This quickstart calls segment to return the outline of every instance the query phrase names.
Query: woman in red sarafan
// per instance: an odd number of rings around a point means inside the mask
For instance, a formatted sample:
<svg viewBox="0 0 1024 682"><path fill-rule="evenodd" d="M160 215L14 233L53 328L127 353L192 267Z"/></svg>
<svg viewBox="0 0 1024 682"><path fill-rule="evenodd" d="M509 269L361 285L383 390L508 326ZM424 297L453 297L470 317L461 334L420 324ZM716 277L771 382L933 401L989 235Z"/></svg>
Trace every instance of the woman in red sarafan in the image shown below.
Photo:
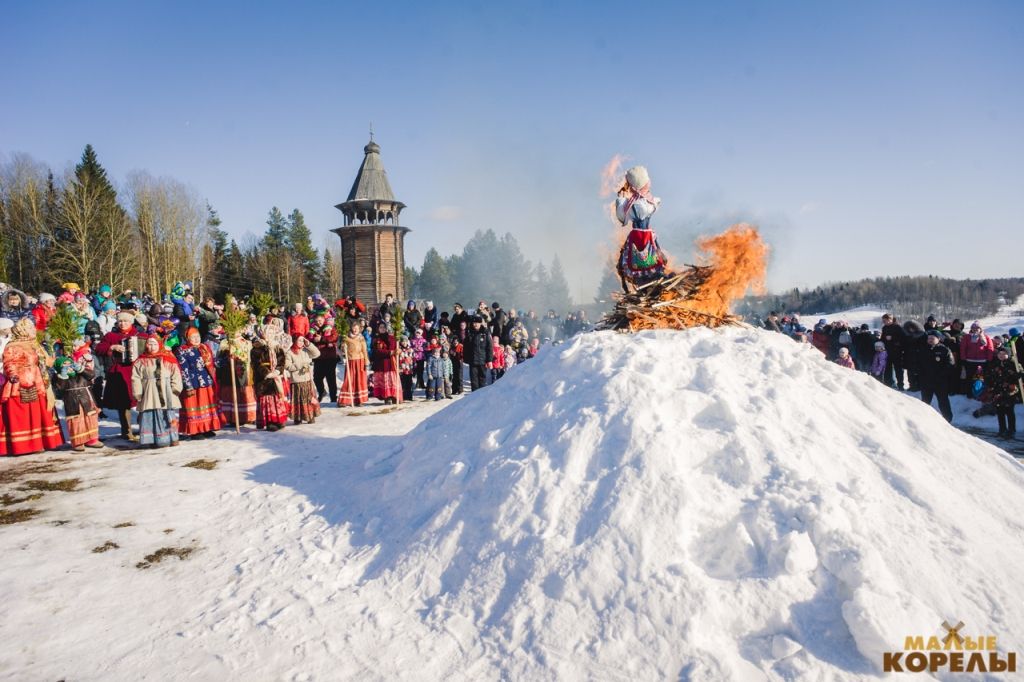
<svg viewBox="0 0 1024 682"><path fill-rule="evenodd" d="M617 269L625 291L665 275L666 259L650 226L651 217L660 206L660 199L651 195L649 174L644 166L636 166L626 171L625 182L619 191L615 206L617 217L621 224L630 225L631 229L621 249Z"/></svg>
<svg viewBox="0 0 1024 682"><path fill-rule="evenodd" d="M350 329L343 342L345 361L345 373L338 397L338 406L359 406L367 402L368 398L367 375L367 368L368 360L365 340L362 334L362 324L358 319L350 323Z"/></svg>
<svg viewBox="0 0 1024 682"><path fill-rule="evenodd" d="M382 323L378 325L378 332L374 335L371 346L372 350L373 386L374 396L390 404L397 404L401 399L401 385L398 373L397 352L397 343L386 324Z"/></svg>
<svg viewBox="0 0 1024 682"><path fill-rule="evenodd" d="M259 337L254 341L251 355L252 361L253 381L257 403L256 422L257 429L265 429L272 432L285 428L289 414L289 384L285 377L286 361L284 346L291 340L276 324L268 324L259 327Z"/></svg>
<svg viewBox="0 0 1024 682"><path fill-rule="evenodd" d="M32 318L24 318L13 326L12 339L3 351L3 370L6 381L0 394L0 409L4 429L3 440L0 444L0 455L25 455L55 449L63 445L65 441L55 410L55 398L49 383L48 366L52 361L36 340L36 328Z"/></svg>
<svg viewBox="0 0 1024 682"><path fill-rule="evenodd" d="M181 395L181 407L179 421L179 432L181 436L209 438L214 437L222 425L215 380L216 373L213 355L209 347L202 343L199 329L192 327L186 332L186 343L178 347L174 351L181 369L184 389Z"/></svg>

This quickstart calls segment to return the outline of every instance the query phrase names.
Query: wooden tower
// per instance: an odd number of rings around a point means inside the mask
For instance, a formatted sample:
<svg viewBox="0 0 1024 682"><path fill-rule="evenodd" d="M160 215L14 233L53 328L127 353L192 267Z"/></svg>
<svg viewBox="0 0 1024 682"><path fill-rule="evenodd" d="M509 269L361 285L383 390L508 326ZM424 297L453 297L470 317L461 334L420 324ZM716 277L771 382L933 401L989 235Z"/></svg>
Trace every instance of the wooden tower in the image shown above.
<svg viewBox="0 0 1024 682"><path fill-rule="evenodd" d="M344 214L344 225L333 230L341 239L342 294L355 296L368 305L382 302L386 294L392 293L397 301L404 301L404 236L410 229L399 225L399 215L406 205L395 199L380 157L380 146L373 141L371 133L371 140L364 148L364 157L347 200L335 206Z"/></svg>

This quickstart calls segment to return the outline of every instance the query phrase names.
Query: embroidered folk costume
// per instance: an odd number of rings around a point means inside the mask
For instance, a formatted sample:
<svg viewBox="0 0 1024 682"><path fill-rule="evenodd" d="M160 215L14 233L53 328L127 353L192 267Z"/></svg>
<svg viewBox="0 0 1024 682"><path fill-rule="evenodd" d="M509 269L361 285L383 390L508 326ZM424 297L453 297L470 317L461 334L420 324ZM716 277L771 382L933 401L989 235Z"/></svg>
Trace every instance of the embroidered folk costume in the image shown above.
<svg viewBox="0 0 1024 682"><path fill-rule="evenodd" d="M338 397L338 404L342 406L358 406L368 401L367 367L368 363L368 355L365 340L361 332L361 327L354 323L343 341L343 347L346 365L344 378Z"/></svg>
<svg viewBox="0 0 1024 682"><path fill-rule="evenodd" d="M17 321L12 330L12 339L3 350L3 373L5 381L0 396L0 408L2 415L0 455L18 455L31 454L58 448L65 442L55 410L55 397L49 383L48 366L51 361L46 352L37 341L34 320L29 317Z"/></svg>
<svg viewBox="0 0 1024 682"><path fill-rule="evenodd" d="M74 451L83 451L85 447L102 448L103 444L99 441L98 418L99 411L92 392L92 384L94 377L94 360L89 347L84 345L75 351L71 358L65 357L58 358L54 366L55 372L54 387L62 398L70 442Z"/></svg>
<svg viewBox="0 0 1024 682"><path fill-rule="evenodd" d="M181 370L174 355L164 348L162 339L154 334L147 339L144 354L133 363L131 384L138 414L140 444L155 447L165 447L179 443L178 422L181 406L180 397L183 387Z"/></svg>
<svg viewBox="0 0 1024 682"><path fill-rule="evenodd" d="M221 428L222 422L218 404L215 380L216 372L213 354L209 347L201 342L200 331L192 326L186 333L186 343L176 348L174 352L182 373L183 390L181 396L182 406L179 417L179 431L182 436L198 436L211 437Z"/></svg>
<svg viewBox="0 0 1024 682"><path fill-rule="evenodd" d="M255 422L257 413L256 398L252 380L251 361L252 344L239 333L232 338L224 341L219 347L216 379L219 389L219 406L222 422L226 425L235 425L235 404L237 398L238 418L238 426ZM232 368L231 358L235 359L233 365L235 381L233 394L231 374Z"/></svg>
<svg viewBox="0 0 1024 682"><path fill-rule="evenodd" d="M282 343L287 343L287 336L276 325L269 324L259 327L259 338L254 342L251 353L256 404L256 428L276 431L285 427L289 414L289 386L284 376L286 360Z"/></svg>
<svg viewBox="0 0 1024 682"><path fill-rule="evenodd" d="M309 340L303 337L298 337L286 353L286 367L290 385L290 415L296 425L303 422L314 423L316 417L320 415L321 411L318 398L313 383L313 361L321 355L316 346L310 344Z"/></svg>
<svg viewBox="0 0 1024 682"><path fill-rule="evenodd" d="M629 284L634 288L665 275L666 259L650 226L650 221L660 204L660 199L650 194L650 181L646 168L637 165L626 172L626 182L619 191L616 201L616 216L623 225L631 224L631 229L620 252L617 269L625 291Z"/></svg>

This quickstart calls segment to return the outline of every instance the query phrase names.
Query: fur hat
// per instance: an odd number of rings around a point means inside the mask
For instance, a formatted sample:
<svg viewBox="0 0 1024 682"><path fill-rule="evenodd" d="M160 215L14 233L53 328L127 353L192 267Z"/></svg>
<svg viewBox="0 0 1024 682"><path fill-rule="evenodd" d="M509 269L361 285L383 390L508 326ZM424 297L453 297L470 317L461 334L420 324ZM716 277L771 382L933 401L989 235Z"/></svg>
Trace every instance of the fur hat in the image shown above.
<svg viewBox="0 0 1024 682"><path fill-rule="evenodd" d="M648 185L650 181L648 172L646 168L638 165L627 170L625 176L627 182L634 190L639 190Z"/></svg>
<svg viewBox="0 0 1024 682"><path fill-rule="evenodd" d="M117 314L116 319L119 324L123 322L134 323L135 317L131 313L125 312L121 312Z"/></svg>

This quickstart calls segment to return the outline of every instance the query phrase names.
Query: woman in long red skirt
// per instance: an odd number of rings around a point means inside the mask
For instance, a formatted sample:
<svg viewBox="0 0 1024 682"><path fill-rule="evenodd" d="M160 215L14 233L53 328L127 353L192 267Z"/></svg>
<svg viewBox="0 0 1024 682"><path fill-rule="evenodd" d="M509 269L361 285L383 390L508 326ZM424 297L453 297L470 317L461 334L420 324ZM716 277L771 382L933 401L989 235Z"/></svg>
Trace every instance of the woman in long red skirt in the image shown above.
<svg viewBox="0 0 1024 682"><path fill-rule="evenodd" d="M55 398L49 383L48 369L50 358L36 340L36 329L32 318L24 318L13 326L12 339L3 351L3 370L6 381L0 394L0 407L4 428L3 455L18 455L31 454L59 448L65 441L55 410Z"/></svg>
<svg viewBox="0 0 1024 682"><path fill-rule="evenodd" d="M213 355L209 347L202 343L199 329L190 326L186 334L186 343L178 347L174 351L181 369L184 389L180 397L182 405L179 420L179 434L184 437L213 438L222 425L214 378L216 373Z"/></svg>
<svg viewBox="0 0 1024 682"><path fill-rule="evenodd" d="M367 369L368 359L366 343L362 333L362 322L355 320L350 323L350 329L343 342L346 365L344 379L339 393L338 402L339 406L359 406L367 402L368 398Z"/></svg>
<svg viewBox="0 0 1024 682"><path fill-rule="evenodd" d="M395 404L401 400L401 387L398 373L397 354L397 343L394 336L390 334L388 326L383 322L378 325L378 333L373 337L372 346L373 353L372 364L374 375L374 396L389 404Z"/></svg>

